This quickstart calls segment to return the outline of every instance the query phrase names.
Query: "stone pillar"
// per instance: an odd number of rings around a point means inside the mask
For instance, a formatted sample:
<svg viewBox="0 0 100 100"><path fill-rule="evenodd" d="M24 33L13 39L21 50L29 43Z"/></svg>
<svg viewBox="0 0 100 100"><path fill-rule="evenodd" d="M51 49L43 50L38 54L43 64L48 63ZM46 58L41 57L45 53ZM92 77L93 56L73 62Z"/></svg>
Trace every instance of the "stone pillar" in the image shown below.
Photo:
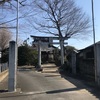
<svg viewBox="0 0 100 100"><path fill-rule="evenodd" d="M73 50L72 54L71 61L72 73L75 74L76 74L76 54Z"/></svg>
<svg viewBox="0 0 100 100"><path fill-rule="evenodd" d="M38 67L41 68L41 41L38 41Z"/></svg>
<svg viewBox="0 0 100 100"><path fill-rule="evenodd" d="M11 92L16 91L16 78L17 64L17 45L15 41L11 41L9 45L9 72L8 85L8 91Z"/></svg>
<svg viewBox="0 0 100 100"><path fill-rule="evenodd" d="M99 86L100 86L100 44L96 44L96 64L95 68L96 76L96 81Z"/></svg>

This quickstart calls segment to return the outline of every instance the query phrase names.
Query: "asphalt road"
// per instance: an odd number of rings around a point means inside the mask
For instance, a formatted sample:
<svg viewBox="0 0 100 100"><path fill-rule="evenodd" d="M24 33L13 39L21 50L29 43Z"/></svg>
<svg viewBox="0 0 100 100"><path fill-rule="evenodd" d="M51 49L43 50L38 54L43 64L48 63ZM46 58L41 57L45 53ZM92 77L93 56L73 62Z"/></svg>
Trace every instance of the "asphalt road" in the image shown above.
<svg viewBox="0 0 100 100"><path fill-rule="evenodd" d="M42 73L40 72L36 72L29 69L24 69L17 72L18 83L18 87L21 88L22 93L20 94L22 95L16 95L12 96L0 98L0 100L99 100L99 98L97 98L93 93L92 95L91 89L84 85L81 81L68 77L67 76L65 80L65 78L60 76L60 75L56 70L56 68L52 67L54 65L50 66L52 65L48 66L44 66L44 69Z"/></svg>

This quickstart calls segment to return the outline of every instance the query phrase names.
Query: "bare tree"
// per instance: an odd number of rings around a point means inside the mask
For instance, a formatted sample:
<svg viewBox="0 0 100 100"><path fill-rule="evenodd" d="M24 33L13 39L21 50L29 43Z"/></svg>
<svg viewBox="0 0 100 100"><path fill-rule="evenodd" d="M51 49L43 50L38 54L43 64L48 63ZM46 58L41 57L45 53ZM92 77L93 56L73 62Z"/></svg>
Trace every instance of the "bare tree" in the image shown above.
<svg viewBox="0 0 100 100"><path fill-rule="evenodd" d="M39 20L39 24L37 21L36 23L39 27L38 26L39 31L55 35L61 37L69 38L73 36L73 35L80 34L87 31L90 27L90 23L89 19L86 15L86 14L82 12L81 8L80 8L76 6L74 1L72 0L39 0L35 1L36 6L44 13L44 14L42 18L42 21ZM54 31L51 30L56 30L56 32ZM41 15L40 16L41 18Z"/></svg>
<svg viewBox="0 0 100 100"><path fill-rule="evenodd" d="M59 37L60 44L61 50L61 54L62 58L61 60L61 64L64 64L64 55L63 51L64 41L65 40L77 35L87 35L87 33L90 27L90 23L89 19L86 15L82 10L82 9L76 6L74 0L36 0L35 2L35 6L38 8L36 9L41 11L41 13L39 13L40 18L42 16L41 20L36 20L35 27L37 29L41 32L42 32L54 35Z"/></svg>
<svg viewBox="0 0 100 100"><path fill-rule="evenodd" d="M10 4L10 8L12 5L14 8L14 4L12 3L13 1L18 2L18 0L0 0L0 5L4 6L6 2L7 3ZM24 3L24 2L28 0L19 0L19 4L23 6L25 6Z"/></svg>
<svg viewBox="0 0 100 100"><path fill-rule="evenodd" d="M0 14L1 14L0 19L0 26L4 24L8 24L8 26L10 26L14 24L16 22L17 18L16 14L18 9L17 8L17 1L19 4L19 15L18 19L19 19L22 20L20 19L24 20L22 19L27 20L25 19L31 16L34 16L34 12L32 11L35 10L31 8L32 4L32 2L35 0L29 0L31 1L27 0L18 0L20 1L16 0L1 0L0 3L0 9L1 13ZM10 15L12 17L7 17ZM28 10L25 10L26 9ZM21 24L21 21L20 22Z"/></svg>
<svg viewBox="0 0 100 100"><path fill-rule="evenodd" d="M2 28L1 30L0 28L0 48L1 58L2 60L3 54L3 50L7 48L9 44L9 40L10 41L12 36L10 31L6 28ZM5 25L2 26L7 27ZM1 59L0 62L1 64Z"/></svg>
<svg viewBox="0 0 100 100"><path fill-rule="evenodd" d="M0 0L0 5L2 5L7 2L12 1L10 0Z"/></svg>
<svg viewBox="0 0 100 100"><path fill-rule="evenodd" d="M1 30L0 28L0 51L1 51L8 47L9 43L10 39L11 41L12 36L11 32L9 32L11 31L6 28L2 28Z"/></svg>

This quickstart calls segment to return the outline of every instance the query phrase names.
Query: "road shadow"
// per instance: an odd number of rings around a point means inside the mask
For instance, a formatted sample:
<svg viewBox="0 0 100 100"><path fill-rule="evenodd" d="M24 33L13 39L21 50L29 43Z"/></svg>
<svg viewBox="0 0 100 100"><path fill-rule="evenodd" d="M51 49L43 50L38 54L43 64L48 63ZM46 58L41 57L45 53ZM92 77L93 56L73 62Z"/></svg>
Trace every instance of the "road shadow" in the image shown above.
<svg viewBox="0 0 100 100"><path fill-rule="evenodd" d="M8 90L0 90L0 93L4 93L9 91Z"/></svg>
<svg viewBox="0 0 100 100"><path fill-rule="evenodd" d="M83 88L70 88L68 89L64 89L56 90L48 91L45 93L50 94L60 93L67 92L68 92L80 90Z"/></svg>
<svg viewBox="0 0 100 100"><path fill-rule="evenodd" d="M61 75L59 75L47 75L44 77L57 77Z"/></svg>
<svg viewBox="0 0 100 100"><path fill-rule="evenodd" d="M61 77L67 80L73 84L79 89L85 89L97 98L100 99L100 87L99 87L95 84L96 83L92 81L88 79L88 81L86 78L86 80L83 78L82 77L71 74L67 74L67 72L60 72Z"/></svg>

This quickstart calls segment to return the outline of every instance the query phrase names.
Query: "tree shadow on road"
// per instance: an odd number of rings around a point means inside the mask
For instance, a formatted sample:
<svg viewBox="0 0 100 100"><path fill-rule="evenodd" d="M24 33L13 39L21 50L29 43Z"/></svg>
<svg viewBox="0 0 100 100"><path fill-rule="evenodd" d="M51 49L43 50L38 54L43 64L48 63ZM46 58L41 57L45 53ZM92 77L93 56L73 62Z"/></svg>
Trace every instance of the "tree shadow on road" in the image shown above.
<svg viewBox="0 0 100 100"><path fill-rule="evenodd" d="M60 72L62 78L66 79L67 80L73 84L79 89L85 89L97 98L99 98L100 100L100 87L99 87L92 81L83 79L83 78L75 76L77 75L70 74L66 74L66 72Z"/></svg>

